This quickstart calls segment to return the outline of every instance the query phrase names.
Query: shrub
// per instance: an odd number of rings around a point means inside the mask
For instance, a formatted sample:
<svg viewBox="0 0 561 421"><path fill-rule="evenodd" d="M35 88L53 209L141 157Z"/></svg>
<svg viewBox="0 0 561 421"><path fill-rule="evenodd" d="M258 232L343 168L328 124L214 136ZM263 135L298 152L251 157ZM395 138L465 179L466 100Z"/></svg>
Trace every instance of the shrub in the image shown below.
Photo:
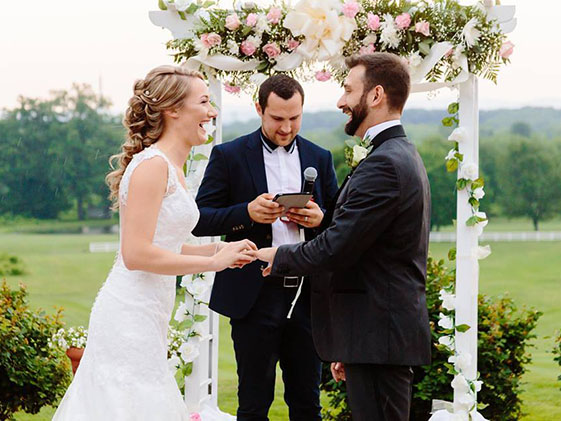
<svg viewBox="0 0 561 421"><path fill-rule="evenodd" d="M14 255L10 255L5 253L0 253L0 276L11 275L20 275L24 273L24 266L22 260L18 257Z"/></svg>
<svg viewBox="0 0 561 421"><path fill-rule="evenodd" d="M0 420L13 419L13 414L21 410L33 414L38 412L43 406L55 404L63 395L70 381L69 361L60 349L49 347L49 340L62 326L60 309L52 316L47 315L42 311L31 311L28 306L26 289L22 286L12 291L4 280L0 289Z"/></svg>
<svg viewBox="0 0 561 421"><path fill-rule="evenodd" d="M542 312L531 309L523 309L518 311L513 301L506 297L493 298L479 295L478 366L483 387L478 394L478 401L482 403L480 412L488 419L509 421L519 419L521 412L521 378L531 358L527 350L530 345L529 341L535 337L533 331ZM438 344L437 330L439 314L442 310L439 294L441 289L455 282L455 271L447 268L443 260L437 261L429 257L427 268L427 301L433 344L431 365L417 368L415 372L411 413L411 420L425 420L429 418L433 399L453 400L453 392L451 386L452 377L448 372L446 365L450 353L446 348ZM335 383L331 378L328 365L324 364L321 389L326 392L330 403L329 408L324 409L324 419L346 421L352 419L347 404L344 382Z"/></svg>
<svg viewBox="0 0 561 421"><path fill-rule="evenodd" d="M555 346L553 350L554 357L554 361L556 361L561 367L561 331L559 331L555 339ZM561 380L561 375L557 377L560 382Z"/></svg>

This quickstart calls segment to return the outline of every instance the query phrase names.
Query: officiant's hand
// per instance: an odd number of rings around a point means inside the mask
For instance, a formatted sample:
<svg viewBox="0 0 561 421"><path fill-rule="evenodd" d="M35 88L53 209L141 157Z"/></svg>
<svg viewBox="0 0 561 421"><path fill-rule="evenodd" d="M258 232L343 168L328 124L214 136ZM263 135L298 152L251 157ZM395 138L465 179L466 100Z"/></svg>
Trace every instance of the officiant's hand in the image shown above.
<svg viewBox="0 0 561 421"><path fill-rule="evenodd" d="M306 228L313 228L317 227L321 224L324 215L320 207L313 201L309 201L304 208L290 208L287 213L289 220L298 224Z"/></svg>
<svg viewBox="0 0 561 421"><path fill-rule="evenodd" d="M267 193L263 193L251 202L248 205L248 212L251 219L255 222L265 224L271 224L277 220L282 214L285 208L278 203L273 201L274 195Z"/></svg>
<svg viewBox="0 0 561 421"><path fill-rule="evenodd" d="M266 268L262 268L262 275L265 277L270 275L272 267L273 262L278 248L276 247L272 247L268 248L262 248L256 251L249 251L248 254L253 257L264 262L268 262L268 266Z"/></svg>
<svg viewBox="0 0 561 421"><path fill-rule="evenodd" d="M344 364L340 362L335 362L331 363L331 372L334 380L337 382L342 381L340 380L346 381L346 376L345 371Z"/></svg>

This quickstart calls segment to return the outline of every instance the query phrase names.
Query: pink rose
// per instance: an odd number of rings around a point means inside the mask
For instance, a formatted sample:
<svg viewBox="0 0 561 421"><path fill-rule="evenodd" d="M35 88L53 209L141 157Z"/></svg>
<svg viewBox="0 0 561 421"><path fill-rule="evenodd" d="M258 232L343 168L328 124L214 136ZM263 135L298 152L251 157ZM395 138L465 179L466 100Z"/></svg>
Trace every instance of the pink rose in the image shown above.
<svg viewBox="0 0 561 421"><path fill-rule="evenodd" d="M266 53L269 58L274 58L278 56L281 52L281 51L277 44L273 43L268 43L263 47L263 51Z"/></svg>
<svg viewBox="0 0 561 421"><path fill-rule="evenodd" d="M253 42L246 40L241 43L241 48L240 46L242 53L243 53L248 56L252 56L254 54L257 49Z"/></svg>
<svg viewBox="0 0 561 421"><path fill-rule="evenodd" d="M257 24L258 20L258 17L256 13L249 13L246 20L246 25L253 27Z"/></svg>
<svg viewBox="0 0 561 421"><path fill-rule="evenodd" d="M352 0L346 0L342 8L342 11L343 15L349 18L355 18L356 15L360 9L359 5L356 1Z"/></svg>
<svg viewBox="0 0 561 421"><path fill-rule="evenodd" d="M202 44L207 48L211 48L212 47L220 44L222 40L220 36L218 34L214 33L204 33L206 34L202 34L200 39L201 39Z"/></svg>
<svg viewBox="0 0 561 421"><path fill-rule="evenodd" d="M398 16L395 18L395 22L398 28L402 30L408 28L411 23L411 18L409 14L407 13L402 13L402 14Z"/></svg>
<svg viewBox="0 0 561 421"><path fill-rule="evenodd" d="M287 43L287 48L291 51L296 49L300 44L297 40L293 39L290 39Z"/></svg>
<svg viewBox="0 0 561 421"><path fill-rule="evenodd" d="M189 421L202 421L202 419L199 413L191 413L189 419Z"/></svg>
<svg viewBox="0 0 561 421"><path fill-rule="evenodd" d="M359 55L371 54L375 52L376 49L374 44L372 43L366 46L362 46L359 50Z"/></svg>
<svg viewBox="0 0 561 421"><path fill-rule="evenodd" d="M226 82L225 84L224 82L224 87L225 91L229 93L236 94L240 92L241 90L242 89L238 86L232 85L228 82Z"/></svg>
<svg viewBox="0 0 561 421"><path fill-rule="evenodd" d="M426 21L420 21L415 24L415 32L420 33L426 36L429 36L430 34L430 23Z"/></svg>
<svg viewBox="0 0 561 421"><path fill-rule="evenodd" d="M510 57L513 52L514 45L511 41L507 41L502 44L502 45L499 51L499 54L502 58L507 59Z"/></svg>
<svg viewBox="0 0 561 421"><path fill-rule="evenodd" d="M372 14L374 13L368 13L368 28L373 31L379 29L380 25L380 17L377 15Z"/></svg>
<svg viewBox="0 0 561 421"><path fill-rule="evenodd" d="M237 14L232 14L228 16L227 16L225 20L225 27L230 30L234 31L234 30L238 29L241 24L241 23Z"/></svg>
<svg viewBox="0 0 561 421"><path fill-rule="evenodd" d="M331 74L329 71L324 70L316 72L315 76L316 80L320 81L322 82L327 81L331 78Z"/></svg>
<svg viewBox="0 0 561 421"><path fill-rule="evenodd" d="M271 8L266 16L269 23L274 24L278 24L281 18L282 14L281 9L280 9L276 7L271 7Z"/></svg>

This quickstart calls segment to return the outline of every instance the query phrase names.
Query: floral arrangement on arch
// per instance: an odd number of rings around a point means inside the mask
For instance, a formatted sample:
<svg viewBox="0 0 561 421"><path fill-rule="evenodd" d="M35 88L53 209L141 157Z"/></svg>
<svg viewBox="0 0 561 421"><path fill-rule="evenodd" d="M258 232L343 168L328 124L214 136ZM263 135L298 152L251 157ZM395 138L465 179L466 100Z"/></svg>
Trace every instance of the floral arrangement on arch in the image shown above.
<svg viewBox="0 0 561 421"><path fill-rule="evenodd" d="M351 55L385 51L398 54L408 61L414 81L454 81L461 74L471 73L495 81L501 65L508 62L514 46L501 31L499 24L487 16L488 7L493 6L493 0L484 0L472 6L462 6L455 0L416 1L412 0L301 0L292 7L284 3L263 7L254 2L244 2L229 10L218 8L215 1L189 0L159 0L160 9L176 11L183 20L192 19L193 37L172 40L167 43L167 48L175 51L174 56L176 62L187 61L187 65L205 70L211 69L225 81L224 86L228 92L235 93L259 83L268 75L279 72L286 72L302 80L316 79L322 82L331 79L342 82L346 73L343 59Z"/></svg>

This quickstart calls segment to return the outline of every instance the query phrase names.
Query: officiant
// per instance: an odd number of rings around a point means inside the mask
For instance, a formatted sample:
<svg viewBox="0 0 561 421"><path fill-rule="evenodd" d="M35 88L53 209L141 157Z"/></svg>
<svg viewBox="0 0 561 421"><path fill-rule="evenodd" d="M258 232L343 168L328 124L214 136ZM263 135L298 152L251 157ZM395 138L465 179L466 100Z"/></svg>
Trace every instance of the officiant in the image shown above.
<svg viewBox="0 0 561 421"><path fill-rule="evenodd" d="M260 86L256 108L262 126L253 132L213 148L196 200L200 211L200 220L193 233L198 236L225 236L228 242L246 238L252 240L259 248L298 243L304 235L308 240L318 235L325 210L338 191L331 153L298 135L303 115L304 91L297 80L281 74L269 78ZM226 270L216 275L210 301L210 309L230 318L238 375L238 421L266 421L274 396L276 365L280 363L285 391L284 397L289 409L289 416L292 421L309 421L320 420L319 388L321 365L312 340L310 316L310 287L305 277L276 277L264 279L261 272L261 262L254 262L239 270ZM304 183L303 172L310 167L318 171L313 188L313 198L302 208L285 209L273 199L276 194L301 192Z"/></svg>

